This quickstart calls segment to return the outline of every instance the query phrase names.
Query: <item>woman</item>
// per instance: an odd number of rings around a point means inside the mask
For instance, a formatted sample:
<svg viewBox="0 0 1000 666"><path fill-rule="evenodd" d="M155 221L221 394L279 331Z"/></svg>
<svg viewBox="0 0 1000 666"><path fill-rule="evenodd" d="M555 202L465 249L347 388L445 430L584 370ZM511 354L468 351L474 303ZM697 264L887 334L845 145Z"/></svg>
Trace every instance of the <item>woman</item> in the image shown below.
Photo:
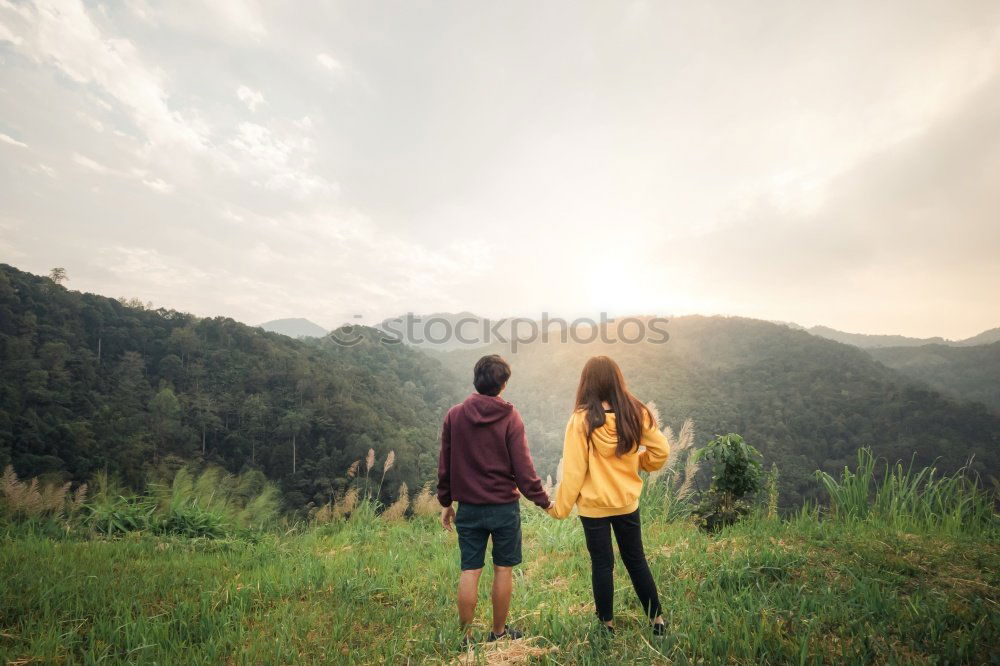
<svg viewBox="0 0 1000 666"><path fill-rule="evenodd" d="M575 504L578 508L592 565L592 582L597 616L609 632L613 632L614 557L611 540L613 529L620 553L640 601L652 624L654 635L663 635L665 630L656 586L643 551L638 503L643 483L638 470L654 471L662 467L668 456L668 444L649 409L628 391L618 365L610 357L598 356L590 359L583 368L576 397L576 408L567 425L564 443L563 474L550 515L560 519L568 517Z"/></svg>

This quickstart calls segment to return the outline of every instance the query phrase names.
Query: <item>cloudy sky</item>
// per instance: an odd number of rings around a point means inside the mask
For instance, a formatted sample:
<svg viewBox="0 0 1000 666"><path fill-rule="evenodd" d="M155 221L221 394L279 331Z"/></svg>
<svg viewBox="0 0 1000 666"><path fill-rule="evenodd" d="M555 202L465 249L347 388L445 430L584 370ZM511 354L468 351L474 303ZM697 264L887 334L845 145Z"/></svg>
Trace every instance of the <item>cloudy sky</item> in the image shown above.
<svg viewBox="0 0 1000 666"><path fill-rule="evenodd" d="M965 338L1000 322L1000 2L537 2L257 3L247 0L81 3L76 0L0 0L0 261L40 274L63 265L74 289L132 297L202 315L226 314L249 323L300 315L330 327L356 313L371 321L399 313L470 310L488 316L609 313L722 313L827 325L851 331Z"/></svg>

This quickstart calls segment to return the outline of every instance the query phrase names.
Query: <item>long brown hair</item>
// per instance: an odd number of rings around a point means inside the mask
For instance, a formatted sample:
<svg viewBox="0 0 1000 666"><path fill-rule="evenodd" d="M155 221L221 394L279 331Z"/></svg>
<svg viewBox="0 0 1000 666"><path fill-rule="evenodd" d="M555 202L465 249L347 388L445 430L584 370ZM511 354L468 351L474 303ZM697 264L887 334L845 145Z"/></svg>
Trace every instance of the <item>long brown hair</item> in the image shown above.
<svg viewBox="0 0 1000 666"><path fill-rule="evenodd" d="M602 402L607 402L616 415L616 430L618 442L616 448L616 456L620 457L638 448L646 417L655 427L655 418L647 407L627 390L626 384L619 366L608 356L597 356L589 359L582 370L576 397L576 408L586 410L587 439L590 443L593 431L605 424L606 418Z"/></svg>

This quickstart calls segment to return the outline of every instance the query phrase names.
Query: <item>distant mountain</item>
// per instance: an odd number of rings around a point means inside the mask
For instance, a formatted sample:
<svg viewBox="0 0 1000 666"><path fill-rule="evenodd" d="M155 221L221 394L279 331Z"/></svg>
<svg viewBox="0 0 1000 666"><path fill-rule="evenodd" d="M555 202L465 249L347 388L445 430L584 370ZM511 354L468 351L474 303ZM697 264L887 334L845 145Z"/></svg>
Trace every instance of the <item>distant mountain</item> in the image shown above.
<svg viewBox="0 0 1000 666"><path fill-rule="evenodd" d="M928 338L915 338L898 335L875 335L852 333L845 332L824 326L814 326L805 330L814 335L865 349L887 347L912 347L930 344L951 344L951 342L940 337Z"/></svg>
<svg viewBox="0 0 1000 666"><path fill-rule="evenodd" d="M321 338L328 334L328 331L311 321L303 318L288 318L270 321L260 324L260 327L269 332L279 333L294 338Z"/></svg>
<svg viewBox="0 0 1000 666"><path fill-rule="evenodd" d="M689 416L695 423L698 447L717 434L739 432L763 453L766 465L778 464L783 505L792 506L820 496L812 471L819 469L835 474L853 462L857 448L870 445L877 456L922 466L934 464L942 471L953 471L975 455L974 469L985 481L1000 475L1000 416L981 404L958 401L877 362L863 350L764 321L733 317L684 316L670 319L668 343L613 344L551 341L525 344L513 354L503 345L433 354L458 378L457 390L471 392L471 367L480 355L495 351L508 359L514 372L504 397L516 405L524 417L532 452L542 474L554 474L580 371L587 357L606 353L618 361L637 397L656 402L664 423L677 430Z"/></svg>
<svg viewBox="0 0 1000 666"><path fill-rule="evenodd" d="M955 346L966 346L985 345L1000 342L1000 327L990 329L970 338L954 343Z"/></svg>
<svg viewBox="0 0 1000 666"><path fill-rule="evenodd" d="M823 326L814 326L805 330L814 335L865 349L892 347L917 347L925 345L943 345L953 347L961 347L988 344L1000 341L1000 328L990 329L970 338L955 341L945 339L941 337L923 338L916 338L897 335L875 335L850 333Z"/></svg>
<svg viewBox="0 0 1000 666"><path fill-rule="evenodd" d="M382 321L375 328L384 332L390 338L400 340L408 345L424 349L433 349L441 351L478 348L488 344L486 330L493 326L493 322L470 312L449 313L441 312L423 315L410 313ZM505 339L509 333L509 326L503 325L493 331L489 331L489 341L493 340L497 331Z"/></svg>
<svg viewBox="0 0 1000 666"><path fill-rule="evenodd" d="M898 347L871 349L867 350L874 359L908 376L921 381L944 393L960 399L981 402L1000 414L1000 341L989 344L956 347L941 345L926 345L918 347ZM983 338L984 333L976 338Z"/></svg>

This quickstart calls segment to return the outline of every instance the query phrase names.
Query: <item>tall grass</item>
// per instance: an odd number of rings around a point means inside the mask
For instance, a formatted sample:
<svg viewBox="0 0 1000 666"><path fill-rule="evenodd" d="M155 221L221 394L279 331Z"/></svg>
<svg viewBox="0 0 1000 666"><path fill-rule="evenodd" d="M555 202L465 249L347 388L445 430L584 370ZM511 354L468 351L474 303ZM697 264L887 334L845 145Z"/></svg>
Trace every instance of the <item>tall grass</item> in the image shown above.
<svg viewBox="0 0 1000 666"><path fill-rule="evenodd" d="M880 481L878 477L877 462L869 448L863 448L858 451L856 468L853 472L845 466L839 481L825 472L817 471L816 476L830 496L830 513L841 519L875 521L900 529L930 529L952 534L980 530L998 526L992 497L967 476L967 466L950 476L938 476L936 468L928 467L917 470L898 463L890 465L886 460Z"/></svg>
<svg viewBox="0 0 1000 666"><path fill-rule="evenodd" d="M640 507L644 517L673 521L685 518L692 513L696 476L699 470L699 464L695 458L693 446L695 434L693 421L687 418L677 436L669 426L664 426L663 431L670 449L668 459L661 469L649 474L640 497ZM655 410L655 406L650 404L651 409Z"/></svg>
<svg viewBox="0 0 1000 666"><path fill-rule="evenodd" d="M71 491L71 483L47 483L35 478L28 480L19 479L12 466L8 465L0 478L0 515L10 520L27 520L41 518L71 518L79 512L87 498L87 484L81 484L75 491Z"/></svg>

